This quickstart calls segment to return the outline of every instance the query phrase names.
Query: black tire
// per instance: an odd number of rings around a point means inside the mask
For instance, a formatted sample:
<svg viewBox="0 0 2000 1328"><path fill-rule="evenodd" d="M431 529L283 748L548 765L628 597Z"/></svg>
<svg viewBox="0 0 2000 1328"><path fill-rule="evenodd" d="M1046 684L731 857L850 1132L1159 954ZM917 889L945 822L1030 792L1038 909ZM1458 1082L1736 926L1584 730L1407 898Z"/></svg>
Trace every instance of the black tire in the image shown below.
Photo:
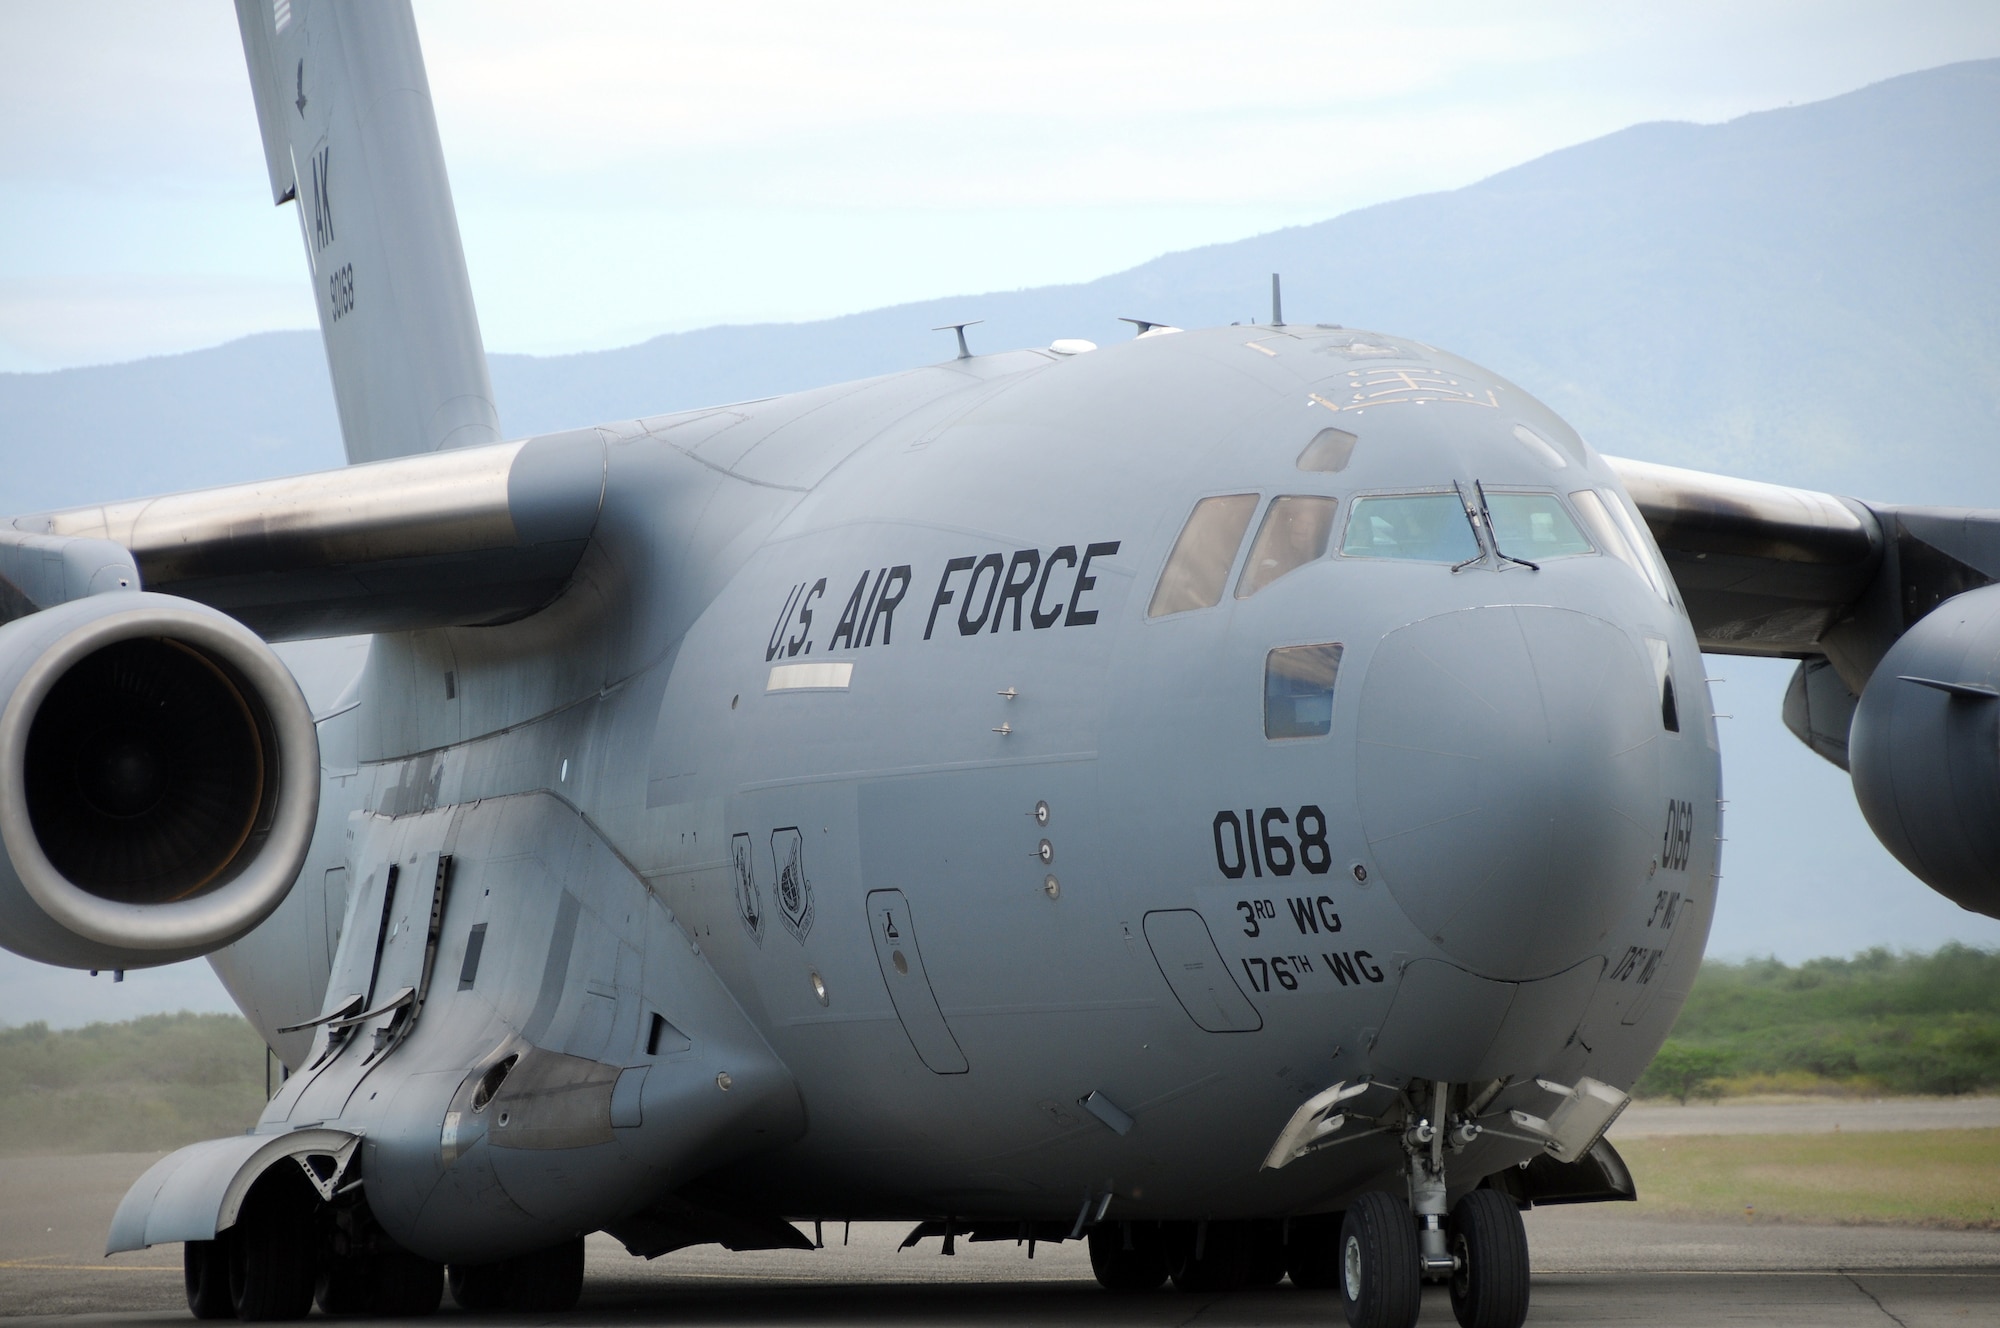
<svg viewBox="0 0 2000 1328"><path fill-rule="evenodd" d="M444 1265L399 1250L374 1255L371 1260L370 1312L387 1317L421 1317L437 1312L444 1290Z"/></svg>
<svg viewBox="0 0 2000 1328"><path fill-rule="evenodd" d="M1251 1261L1250 1222L1207 1222L1204 1231L1200 1224L1186 1223L1171 1232L1168 1244L1168 1270L1176 1289L1183 1292L1212 1293L1233 1291L1244 1285Z"/></svg>
<svg viewBox="0 0 2000 1328"><path fill-rule="evenodd" d="M1420 1305L1421 1277L1415 1223L1406 1201L1382 1192L1363 1194L1345 1214L1340 1243L1342 1301L1349 1328L1414 1328Z"/></svg>
<svg viewBox="0 0 2000 1328"><path fill-rule="evenodd" d="M501 1312L510 1307L512 1290L511 1261L502 1260L478 1265L451 1264L447 1271L448 1286L454 1302L463 1310L486 1313Z"/></svg>
<svg viewBox="0 0 2000 1328"><path fill-rule="evenodd" d="M507 1308L518 1311L558 1314L573 1308L580 1297L584 1280L585 1242L580 1236L561 1245L511 1260L512 1304Z"/></svg>
<svg viewBox="0 0 2000 1328"><path fill-rule="evenodd" d="M1529 1255L1524 1226L1517 1204L1499 1191L1479 1188L1465 1195L1452 1210L1450 1225L1451 1248L1457 1263L1449 1285L1453 1312L1461 1328L1521 1328L1527 1318L1530 1296Z"/></svg>
<svg viewBox="0 0 2000 1328"><path fill-rule="evenodd" d="M1169 1273L1165 1238L1158 1224L1121 1222L1093 1227L1088 1234L1088 1246L1093 1273L1102 1287L1115 1293L1136 1293L1156 1290L1166 1281Z"/></svg>
<svg viewBox="0 0 2000 1328"><path fill-rule="evenodd" d="M1296 1218L1290 1220L1286 1243L1286 1270L1294 1286L1304 1289L1321 1290L1337 1289L1341 1284L1340 1255L1343 1214L1335 1213Z"/></svg>
<svg viewBox="0 0 2000 1328"><path fill-rule="evenodd" d="M188 1307L194 1318L207 1320L235 1319L236 1313L229 1286L228 1252L223 1239L205 1241L189 1241L184 1244L184 1283Z"/></svg>
<svg viewBox="0 0 2000 1328"><path fill-rule="evenodd" d="M318 1273L314 1302L322 1313L331 1316L350 1316L371 1313L372 1265L366 1258L353 1257L329 1261Z"/></svg>
<svg viewBox="0 0 2000 1328"><path fill-rule="evenodd" d="M1246 1288L1260 1288L1276 1286L1285 1279L1287 1271L1287 1250L1285 1225L1278 1221L1254 1221L1247 1224L1248 1247L1242 1285Z"/></svg>
<svg viewBox="0 0 2000 1328"><path fill-rule="evenodd" d="M317 1273L316 1244L309 1211L301 1204L275 1202L264 1205L253 1215L248 1203L236 1227L228 1258L230 1295L236 1318L247 1322L296 1320L305 1317L312 1309Z"/></svg>

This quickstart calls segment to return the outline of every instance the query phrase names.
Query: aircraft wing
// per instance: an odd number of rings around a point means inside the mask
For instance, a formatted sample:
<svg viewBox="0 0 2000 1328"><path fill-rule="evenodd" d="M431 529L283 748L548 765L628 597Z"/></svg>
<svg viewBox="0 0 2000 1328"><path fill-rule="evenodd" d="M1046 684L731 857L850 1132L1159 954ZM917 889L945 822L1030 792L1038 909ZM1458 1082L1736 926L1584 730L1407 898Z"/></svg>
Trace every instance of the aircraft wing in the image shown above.
<svg viewBox="0 0 2000 1328"><path fill-rule="evenodd" d="M2000 580L2000 511L1871 504L1834 495L1620 458L1605 458L1621 478L1673 573L1704 651L1829 660L1857 695L1882 655L1908 627L1950 597Z"/></svg>
<svg viewBox="0 0 2000 1328"><path fill-rule="evenodd" d="M507 621L533 612L553 600L568 582L595 527L604 488L605 444L594 429L430 453L298 476L23 517L0 523L0 618L9 618L87 592L107 575L122 580L135 574L142 588L192 599L221 609L272 641Z"/></svg>
<svg viewBox="0 0 2000 1328"><path fill-rule="evenodd" d="M270 640L502 622L531 613L554 599L567 583L593 530L603 497L605 446L596 430L582 430L513 442L435 452L298 476L14 518L0 525L0 620L81 594L92 577L133 575L143 587L221 608ZM1856 693L1888 645L1923 614L1954 594L2000 580L2000 511L1874 505L1825 493L1626 459L1609 457L1668 563L1705 651L1810 659L1829 656Z"/></svg>

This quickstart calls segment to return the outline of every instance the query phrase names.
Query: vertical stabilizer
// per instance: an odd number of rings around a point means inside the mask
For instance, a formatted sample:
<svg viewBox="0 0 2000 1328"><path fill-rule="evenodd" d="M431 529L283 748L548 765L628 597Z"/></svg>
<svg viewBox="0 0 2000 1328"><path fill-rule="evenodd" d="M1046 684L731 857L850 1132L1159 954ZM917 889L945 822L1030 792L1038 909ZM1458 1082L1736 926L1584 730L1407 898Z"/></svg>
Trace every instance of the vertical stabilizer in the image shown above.
<svg viewBox="0 0 2000 1328"><path fill-rule="evenodd" d="M500 430L415 23L408 1L235 0L275 202L296 201L348 459L358 462L498 441Z"/></svg>

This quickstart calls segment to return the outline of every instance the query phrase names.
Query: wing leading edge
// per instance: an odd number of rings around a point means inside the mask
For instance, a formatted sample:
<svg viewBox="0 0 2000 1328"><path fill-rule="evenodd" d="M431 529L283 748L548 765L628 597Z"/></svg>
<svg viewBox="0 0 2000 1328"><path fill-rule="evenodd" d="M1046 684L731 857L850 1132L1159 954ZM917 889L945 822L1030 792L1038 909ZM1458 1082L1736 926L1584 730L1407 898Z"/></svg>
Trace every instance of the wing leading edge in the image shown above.
<svg viewBox="0 0 2000 1328"><path fill-rule="evenodd" d="M211 604L272 641L508 621L532 613L557 597L568 582L595 528L604 490L605 444L596 430L583 430L506 443L436 452L318 473L23 517L0 523L0 611L7 618L83 593L124 587L115 555L125 550L143 588Z"/></svg>
<svg viewBox="0 0 2000 1328"><path fill-rule="evenodd" d="M1857 695L1888 648L1912 625L1950 597L2000 580L2000 511L1864 503L1834 495L1619 458L1606 458L1625 484L1670 566L1705 651L1828 660Z"/></svg>

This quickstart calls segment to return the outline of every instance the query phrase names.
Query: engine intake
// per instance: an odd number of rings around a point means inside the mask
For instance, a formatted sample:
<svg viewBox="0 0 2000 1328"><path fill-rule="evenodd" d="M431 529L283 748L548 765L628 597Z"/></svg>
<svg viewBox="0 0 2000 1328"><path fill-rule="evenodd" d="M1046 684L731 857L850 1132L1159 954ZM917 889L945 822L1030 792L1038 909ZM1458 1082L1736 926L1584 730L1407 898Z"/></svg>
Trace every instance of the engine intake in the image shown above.
<svg viewBox="0 0 2000 1328"><path fill-rule="evenodd" d="M2000 917L2000 584L1963 593L1941 604L1902 635L1877 666L1856 708L1847 748L1856 798L1875 834L1912 873L1962 907Z"/></svg>
<svg viewBox="0 0 2000 1328"><path fill-rule="evenodd" d="M239 939L276 909L298 874L312 838L319 795L318 748L310 711L289 671L259 638L227 615L190 601L149 593L115 593L65 603L0 627L0 942L31 959L73 967L145 967L205 954Z"/></svg>

